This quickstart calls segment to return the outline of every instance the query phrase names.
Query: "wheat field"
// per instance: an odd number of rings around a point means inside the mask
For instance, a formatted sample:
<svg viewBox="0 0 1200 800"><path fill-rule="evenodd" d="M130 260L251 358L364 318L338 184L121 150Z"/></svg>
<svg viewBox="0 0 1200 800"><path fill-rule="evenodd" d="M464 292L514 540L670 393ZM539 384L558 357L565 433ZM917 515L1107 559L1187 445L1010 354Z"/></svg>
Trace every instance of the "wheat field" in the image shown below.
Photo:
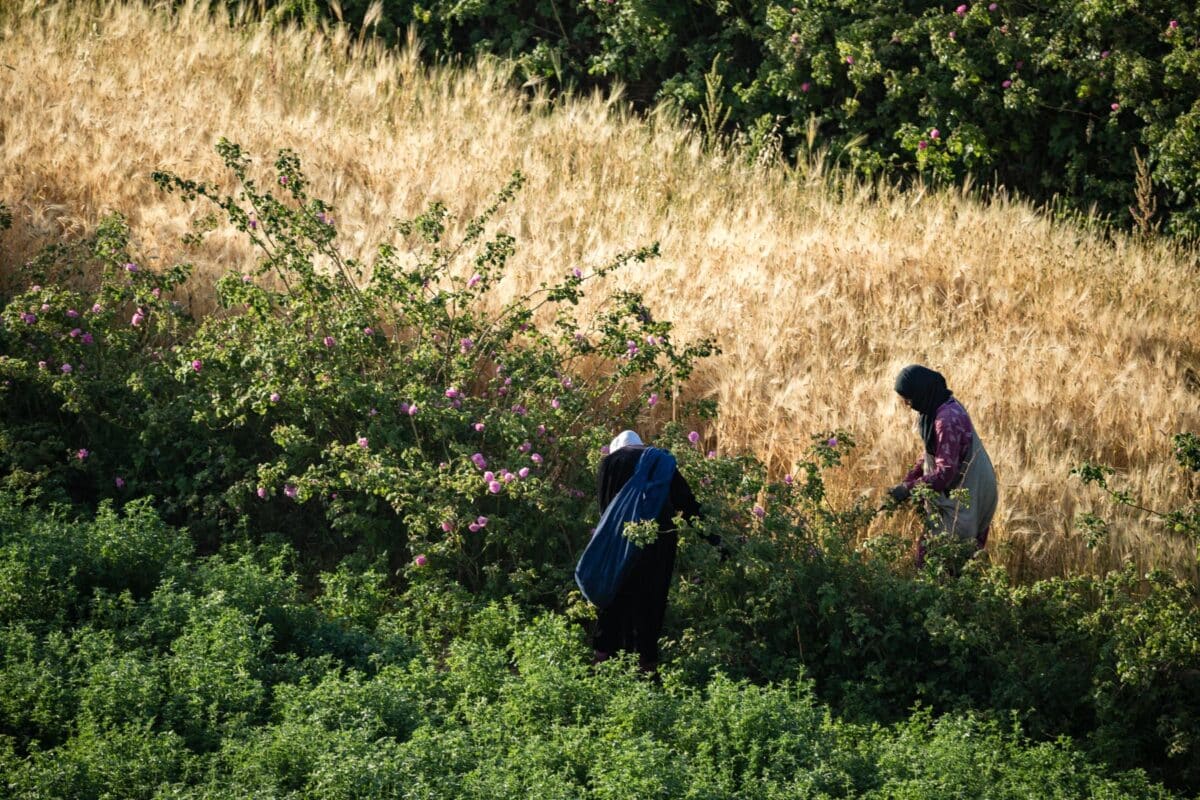
<svg viewBox="0 0 1200 800"><path fill-rule="evenodd" d="M14 211L14 227L0 236L0 267L9 272L48 241L84 234L110 210L127 215L144 262L193 261L201 273L218 274L254 257L235 232L218 231L186 253L179 239L203 208L157 192L148 175L159 167L211 181L226 181L212 147L227 136L268 164L278 147L295 148L313 179L313 192L334 202L344 250L359 257L393 237L390 225L438 199L465 216L482 209L513 170L522 170L529 183L498 220L519 242L503 292L511 295L576 267L597 266L618 251L658 241L662 258L608 279L608 288L637 288L683 337L715 336L724 353L701 367L686 393L719 400L721 415L704 434L721 451L753 451L782 474L817 432L842 426L860 442L852 461L832 478L834 500L841 503L896 482L921 449L910 412L898 403L890 386L899 368L915 360L940 369L971 414L1001 477L1001 501L990 551L1019 578L1103 570L1127 561L1196 574L1187 544L1137 516L1123 515L1110 542L1088 551L1072 522L1077 511L1106 508L1097 494L1069 477L1070 467L1088 458L1120 468L1119 480L1152 505L1164 508L1194 495L1198 486L1173 465L1168 437L1200 426L1200 271L1195 253L1091 232L1004 196L981 201L971 192L908 190L836 177L832 155L815 153L799 167L758 163L703 148L700 136L664 109L634 116L616 96L551 97L536 87L518 92L502 64L425 67L416 42L393 52L337 29L300 30L217 17L204 4L164 5L24 2L0 12L0 198ZM893 517L874 527L912 531L913 521ZM202 313L211 297L186 297ZM650 431L665 417L646 418Z"/></svg>

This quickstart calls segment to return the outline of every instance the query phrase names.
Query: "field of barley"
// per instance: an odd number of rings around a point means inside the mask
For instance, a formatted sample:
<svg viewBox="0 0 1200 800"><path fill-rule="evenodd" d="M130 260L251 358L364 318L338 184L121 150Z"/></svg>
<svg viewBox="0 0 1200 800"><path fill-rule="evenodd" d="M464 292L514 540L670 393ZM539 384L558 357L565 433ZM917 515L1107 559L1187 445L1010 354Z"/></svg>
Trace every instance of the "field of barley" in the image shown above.
<svg viewBox="0 0 1200 800"><path fill-rule="evenodd" d="M149 265L191 260L201 277L239 268L255 255L235 231L218 230L200 247L185 249L179 238L205 209L159 193L148 176L159 167L209 181L226 181L212 147L224 135L267 164L280 146L296 149L314 180L313 193L332 201L344 251L367 259L376 244L394 239L393 223L440 199L464 218L484 207L514 169L528 176L527 186L499 219L519 244L504 291L518 293L573 268L599 265L618 251L659 241L662 258L610 279L611 287L643 290L658 317L674 320L682 337L715 336L724 352L699 370L685 394L719 400L721 414L704 435L721 452L752 450L782 474L806 446L811 433L839 427L852 431L860 444L855 457L835 478L835 501L845 502L896 482L921 449L911 415L890 389L898 368L919 361L941 370L974 419L1001 477L1001 501L991 551L1019 577L1102 570L1127 561L1195 572L1187 544L1148 521L1122 514L1111 541L1090 551L1073 524L1078 511L1106 508L1099 495L1068 476L1072 466L1090 458L1119 468L1118 480L1151 506L1166 508L1197 491L1170 458L1170 434L1200 428L1200 266L1195 252L1119 237L1107 238L1002 195L984 202L969 192L908 190L838 177L835 154L815 152L799 166L758 164L703 148L700 136L664 109L635 116L614 96L552 98L536 86L518 90L501 64L426 66L415 43L393 52L339 30L300 30L228 20L193 2L170 14L138 4L13 3L0 13L0 199L13 210L14 228L0 235L2 280L46 243L84 234L105 214L117 210L130 219L142 258ZM212 307L202 279L184 299L199 314ZM661 406L644 420L648 432L671 415ZM876 525L912 530L914 521L895 518Z"/></svg>

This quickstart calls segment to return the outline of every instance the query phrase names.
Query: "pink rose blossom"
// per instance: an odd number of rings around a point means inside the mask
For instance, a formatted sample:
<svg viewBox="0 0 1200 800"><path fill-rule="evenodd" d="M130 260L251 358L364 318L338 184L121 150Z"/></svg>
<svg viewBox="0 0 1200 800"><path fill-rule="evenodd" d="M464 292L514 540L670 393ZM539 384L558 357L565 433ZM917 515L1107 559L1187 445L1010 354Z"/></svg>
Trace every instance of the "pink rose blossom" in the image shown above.
<svg viewBox="0 0 1200 800"><path fill-rule="evenodd" d="M468 524L468 530L473 533L477 532L481 530L481 526L477 522L472 522Z"/></svg>
<svg viewBox="0 0 1200 800"><path fill-rule="evenodd" d="M454 527L453 521L446 520L441 523L441 527L444 532L449 533L453 531Z"/></svg>
<svg viewBox="0 0 1200 800"><path fill-rule="evenodd" d="M477 422L472 426L476 432L483 432L485 429L485 423L481 422Z"/></svg>
<svg viewBox="0 0 1200 800"><path fill-rule="evenodd" d="M488 526L489 521L488 517L484 516L478 516L476 522L477 525L481 528Z"/></svg>
<svg viewBox="0 0 1200 800"><path fill-rule="evenodd" d="M1113 112L1116 112L1120 110L1120 104L1116 102L1113 102L1110 107Z"/></svg>
<svg viewBox="0 0 1200 800"><path fill-rule="evenodd" d="M785 484L789 486L793 485L794 479L792 474L789 473L784 476L783 480Z"/></svg>
<svg viewBox="0 0 1200 800"><path fill-rule="evenodd" d="M140 309L134 313L131 318L131 325L136 327L141 325L145 318L145 315L141 309Z"/></svg>
<svg viewBox="0 0 1200 800"><path fill-rule="evenodd" d="M446 398L451 399L457 398L460 393L456 388L451 387L446 389L444 394Z"/></svg>
<svg viewBox="0 0 1200 800"><path fill-rule="evenodd" d="M374 331L372 327L368 326L363 328L363 332L365 336L370 337L374 336Z"/></svg>
<svg viewBox="0 0 1200 800"><path fill-rule="evenodd" d="M136 264L132 263L124 263L124 268L127 272L134 273L138 272L139 268Z"/></svg>
<svg viewBox="0 0 1200 800"><path fill-rule="evenodd" d="M417 414L419 409L417 403L412 403L408 408L407 414L411 417Z"/></svg>
<svg viewBox="0 0 1200 800"><path fill-rule="evenodd" d="M123 478L117 475L114 479L114 484L117 489L121 489L125 486L125 482Z"/></svg>
<svg viewBox="0 0 1200 800"><path fill-rule="evenodd" d="M261 499L266 499L268 495L268 492L266 488L262 486L259 486L256 491L257 496Z"/></svg>
<svg viewBox="0 0 1200 800"><path fill-rule="evenodd" d="M493 480L489 482L488 487L489 493L496 494L500 492L502 488L502 484L498 480Z"/></svg>
<svg viewBox="0 0 1200 800"><path fill-rule="evenodd" d="M485 483L491 483L495 478L495 474L491 471L485 471L482 477Z"/></svg>
<svg viewBox="0 0 1200 800"><path fill-rule="evenodd" d="M831 437L826 441L827 446L831 448L836 448L839 442L836 437Z"/></svg>
<svg viewBox="0 0 1200 800"><path fill-rule="evenodd" d="M754 515L760 519L764 517L766 512L760 505L755 505L753 509Z"/></svg>
<svg viewBox="0 0 1200 800"><path fill-rule="evenodd" d="M94 341L94 336L90 333L84 333L81 337L81 342L86 345L91 345Z"/></svg>
<svg viewBox="0 0 1200 800"><path fill-rule="evenodd" d="M648 405L652 407L656 405L659 401L659 395L656 393L652 393L648 399Z"/></svg>
<svg viewBox="0 0 1200 800"><path fill-rule="evenodd" d="M298 495L298 488L294 485L290 484L286 484L284 488L284 492L286 496L292 499L296 499Z"/></svg>
<svg viewBox="0 0 1200 800"><path fill-rule="evenodd" d="M425 554L418 554L414 559L414 564L418 567L422 567L427 566L428 560Z"/></svg>
<svg viewBox="0 0 1200 800"><path fill-rule="evenodd" d="M1008 79L1006 79L1001 84L1002 88L1007 89L1011 87L1012 85L1012 81Z"/></svg>
<svg viewBox="0 0 1200 800"><path fill-rule="evenodd" d="M81 461L85 460L89 457L90 453L86 448L80 448L76 453L76 458Z"/></svg>
<svg viewBox="0 0 1200 800"><path fill-rule="evenodd" d="M559 409L561 405L560 400L556 397L551 400L551 407L554 409Z"/></svg>
<svg viewBox="0 0 1200 800"><path fill-rule="evenodd" d="M854 65L855 61L854 57L852 56L846 56L845 58L845 62L849 65Z"/></svg>
<svg viewBox="0 0 1200 800"><path fill-rule="evenodd" d="M98 302L92 306L91 311L94 315L102 312L102 307Z"/></svg>
<svg viewBox="0 0 1200 800"><path fill-rule="evenodd" d="M698 443L700 439L700 434L696 431L690 431L687 437L689 442L693 444L693 445Z"/></svg>
<svg viewBox="0 0 1200 800"><path fill-rule="evenodd" d="M927 140L921 139L917 144L917 148L920 150L925 150L928 146Z"/></svg>
<svg viewBox="0 0 1200 800"><path fill-rule="evenodd" d="M537 453L533 453L530 457L530 459L534 464L539 465L543 463L543 457Z"/></svg>
<svg viewBox="0 0 1200 800"><path fill-rule="evenodd" d="M357 445L361 448L366 450L369 446L369 439L366 437L359 437L357 440Z"/></svg>
<svg viewBox="0 0 1200 800"><path fill-rule="evenodd" d="M960 17L965 16L968 11L968 6L964 4L958 6L955 10L955 14Z"/></svg>
<svg viewBox="0 0 1200 800"><path fill-rule="evenodd" d="M200 359L196 359L191 362L192 370L197 373L201 372L202 368L202 362Z"/></svg>
<svg viewBox="0 0 1200 800"><path fill-rule="evenodd" d="M73 309L68 309L66 312L66 316L73 319L79 317L79 312Z"/></svg>
<svg viewBox="0 0 1200 800"><path fill-rule="evenodd" d="M269 396L269 400L271 403L275 403L279 402L280 398L280 394L277 392L272 392Z"/></svg>
<svg viewBox="0 0 1200 800"><path fill-rule="evenodd" d="M518 476L522 479L527 478L530 473L529 467L523 467L518 470Z"/></svg>
<svg viewBox="0 0 1200 800"><path fill-rule="evenodd" d="M72 365L68 363L64 363L61 367L61 372L65 374L70 374L73 370Z"/></svg>
<svg viewBox="0 0 1200 800"><path fill-rule="evenodd" d="M469 278L467 282L467 289L473 288L482 280L482 276L480 274L476 273Z"/></svg>
<svg viewBox="0 0 1200 800"><path fill-rule="evenodd" d="M934 140L940 139L940 130L936 128L932 128L929 133L929 137Z"/></svg>
<svg viewBox="0 0 1200 800"><path fill-rule="evenodd" d="M71 338L75 338L79 337L81 333L81 329L75 328L70 331L69 335Z"/></svg>
<svg viewBox="0 0 1200 800"><path fill-rule="evenodd" d="M325 347L330 348L334 347L336 343L332 336L325 336L322 341Z"/></svg>
<svg viewBox="0 0 1200 800"><path fill-rule="evenodd" d="M800 84L800 90L805 93L809 92L811 88L811 84L807 81Z"/></svg>
<svg viewBox="0 0 1200 800"><path fill-rule="evenodd" d="M482 454L477 452L471 456L471 460L478 469L482 470L486 468L487 464L486 460Z"/></svg>

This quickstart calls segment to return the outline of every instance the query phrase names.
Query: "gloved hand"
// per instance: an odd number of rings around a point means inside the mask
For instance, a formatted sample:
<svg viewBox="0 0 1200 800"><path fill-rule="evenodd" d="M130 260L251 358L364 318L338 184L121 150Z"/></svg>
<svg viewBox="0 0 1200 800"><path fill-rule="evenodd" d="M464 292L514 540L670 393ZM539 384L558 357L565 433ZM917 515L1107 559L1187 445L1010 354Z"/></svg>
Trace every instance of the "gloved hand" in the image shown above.
<svg viewBox="0 0 1200 800"><path fill-rule="evenodd" d="M888 490L888 494L897 504L901 504L907 501L911 496L911 489L903 483L900 483Z"/></svg>

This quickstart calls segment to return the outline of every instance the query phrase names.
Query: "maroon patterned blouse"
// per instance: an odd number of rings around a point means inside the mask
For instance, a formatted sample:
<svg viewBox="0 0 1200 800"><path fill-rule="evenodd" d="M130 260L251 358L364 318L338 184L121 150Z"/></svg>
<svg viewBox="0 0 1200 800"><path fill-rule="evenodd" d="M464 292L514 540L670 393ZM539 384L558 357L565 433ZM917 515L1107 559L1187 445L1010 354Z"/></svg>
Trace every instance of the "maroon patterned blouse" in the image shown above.
<svg viewBox="0 0 1200 800"><path fill-rule="evenodd" d="M936 409L934 426L937 443L934 455L934 470L926 475L924 471L924 457L920 458L904 479L904 483L910 490L917 482L924 482L937 492L947 492L959 477L962 469L970 457L973 427L967 412L956 399L952 398Z"/></svg>

